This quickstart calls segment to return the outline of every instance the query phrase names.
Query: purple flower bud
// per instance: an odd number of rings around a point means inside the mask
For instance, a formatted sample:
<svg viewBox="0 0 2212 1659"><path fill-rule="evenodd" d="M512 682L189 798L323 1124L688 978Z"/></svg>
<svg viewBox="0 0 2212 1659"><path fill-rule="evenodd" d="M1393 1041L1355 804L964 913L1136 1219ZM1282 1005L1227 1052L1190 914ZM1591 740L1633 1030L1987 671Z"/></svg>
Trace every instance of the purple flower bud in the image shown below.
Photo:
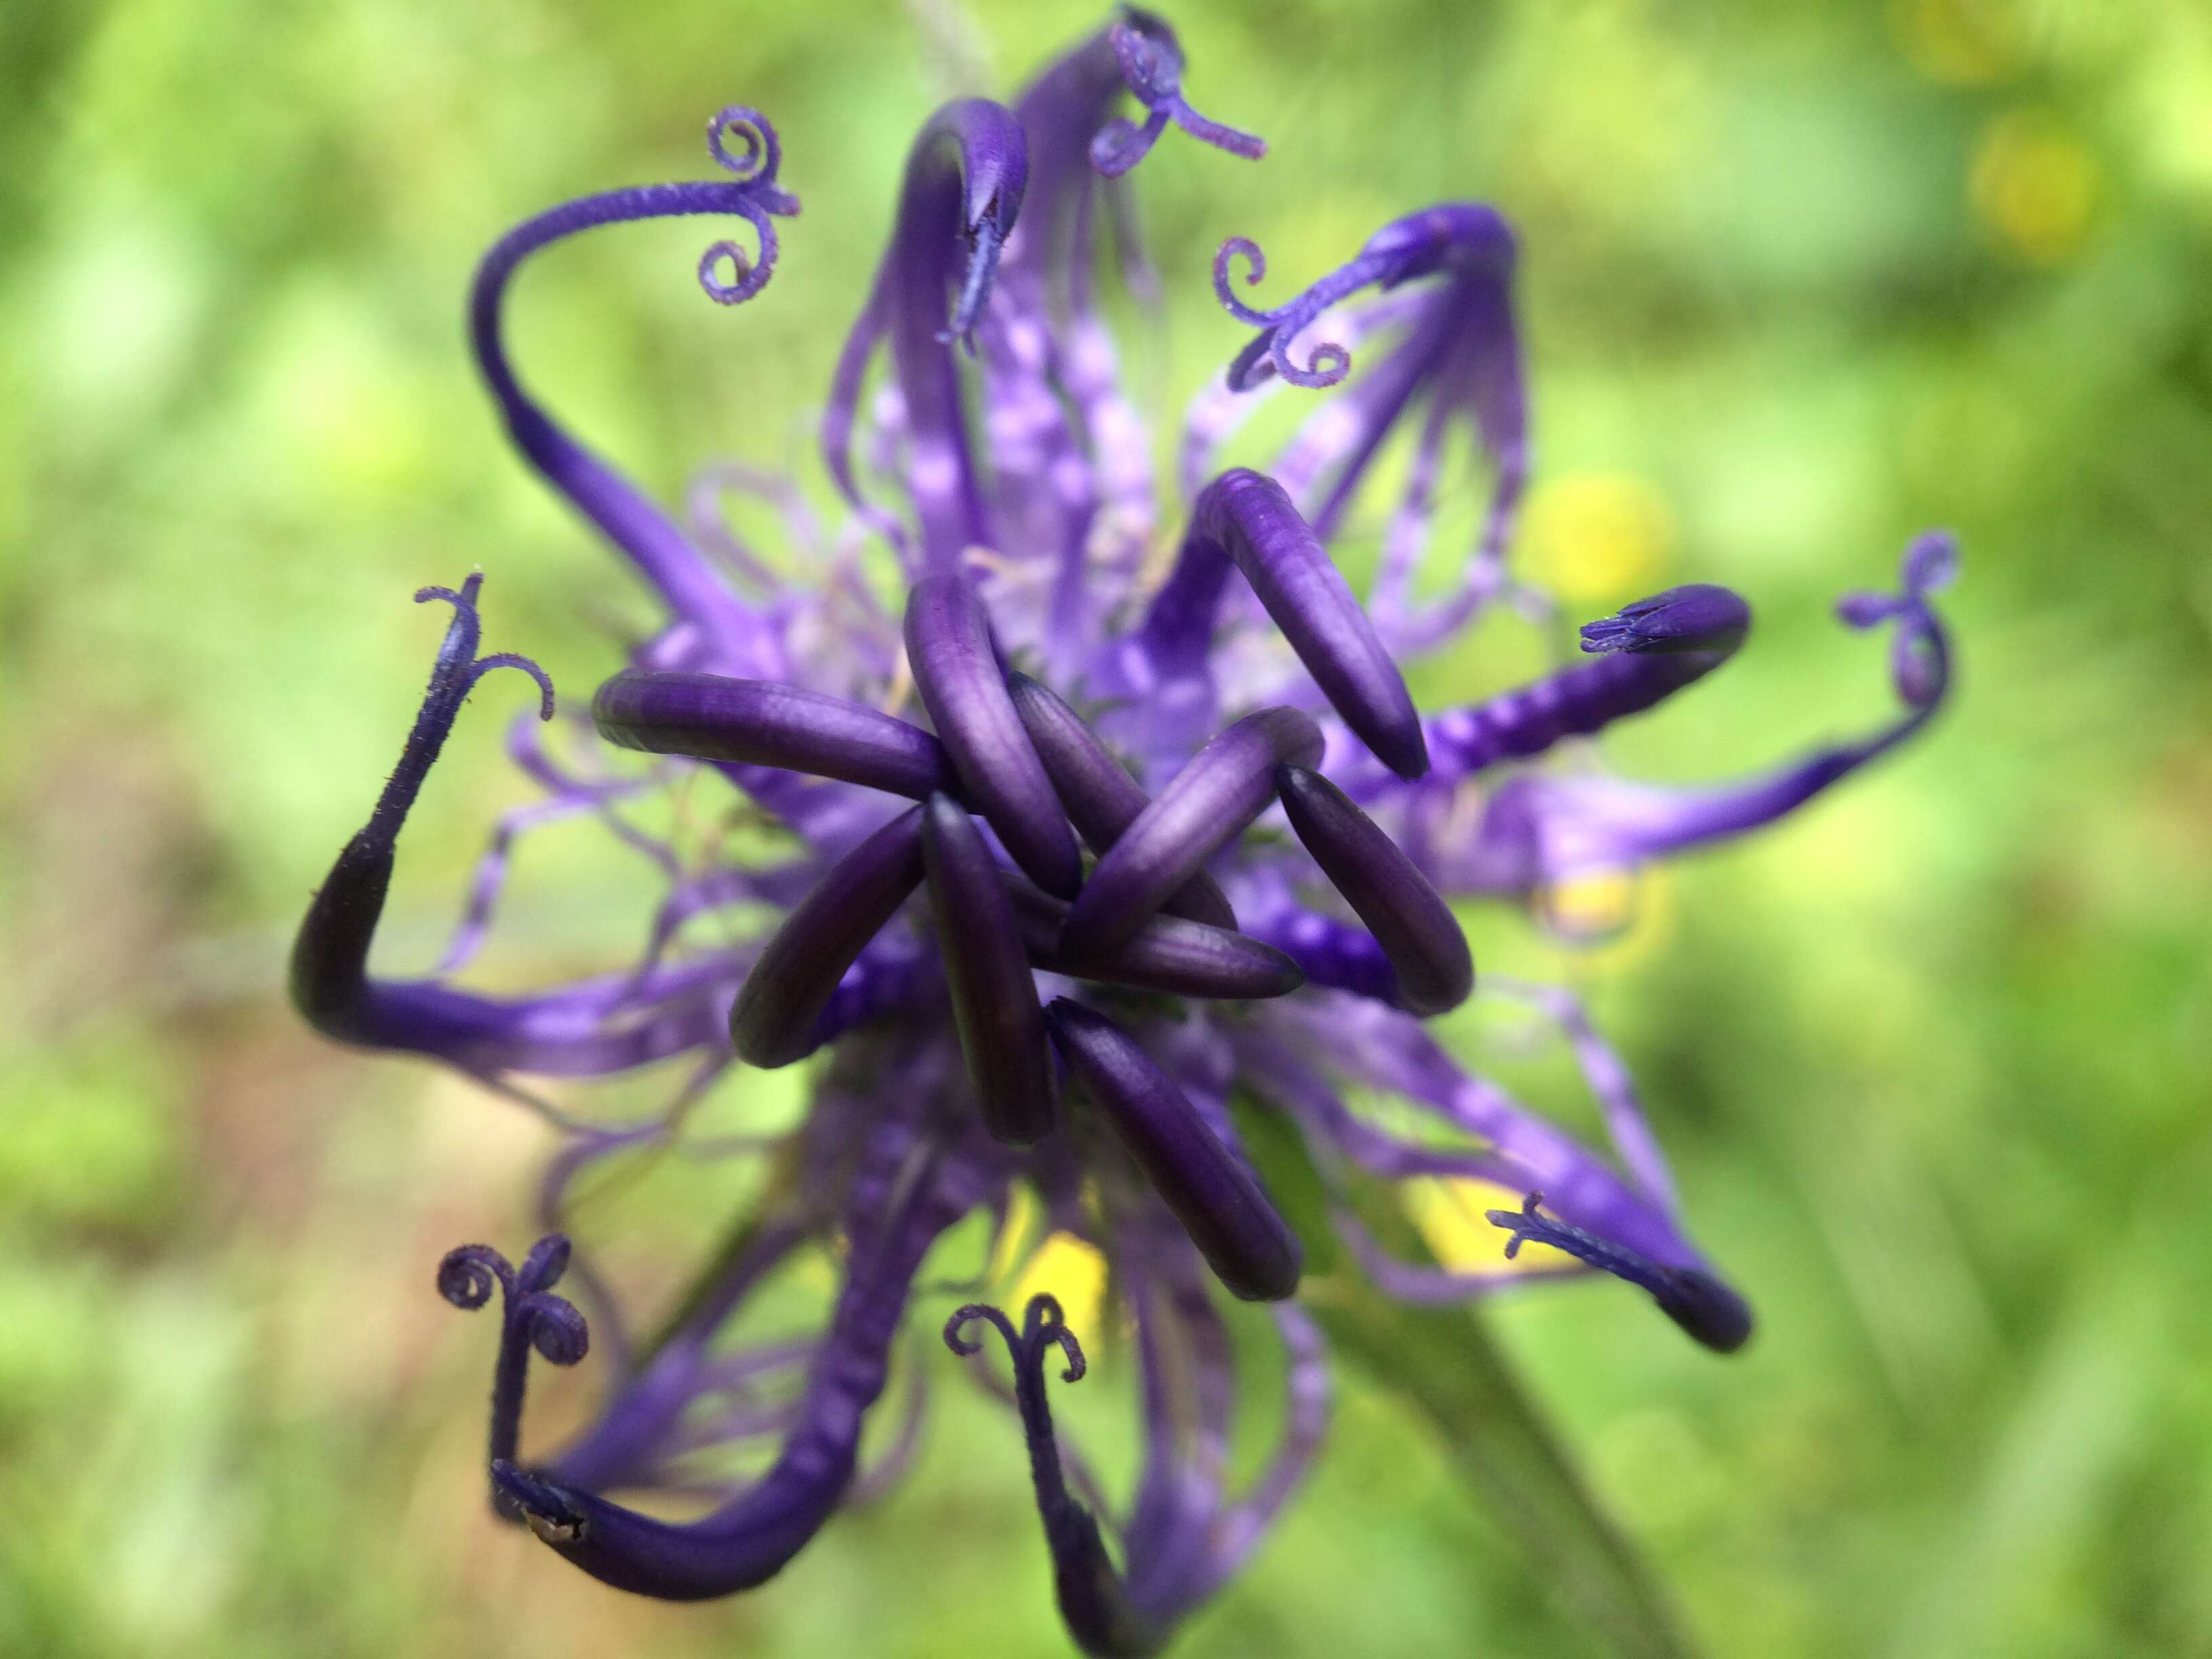
<svg viewBox="0 0 2212 1659"><path fill-rule="evenodd" d="M848 854L792 911L763 951L747 976L730 1014L730 1036L740 1059L769 1069L789 1064L813 1050L817 1023L855 959L923 879L922 808L902 811Z"/></svg>
<svg viewBox="0 0 2212 1659"><path fill-rule="evenodd" d="M1223 1284L1240 1298L1276 1301L1295 1293L1302 1269L1302 1247L1250 1172L1212 1130L1182 1092L1118 1024L1082 1005L1065 998L1054 1000L1045 1012L1053 1042L1147 1178Z"/></svg>
<svg viewBox="0 0 2212 1659"><path fill-rule="evenodd" d="M1416 1015L1432 1016L1460 1005L1474 989L1474 966L1461 926L1434 888L1388 835L1323 775L1304 766L1285 764L1275 774L1278 792L1291 824L1305 848L1371 933L1396 972L1400 1002Z"/></svg>
<svg viewBox="0 0 2212 1659"><path fill-rule="evenodd" d="M1080 857L1058 797L1013 706L995 651L988 616L964 577L942 575L915 582L908 598L904 634L916 687L967 793L1022 869L1048 892L1071 898L1081 884Z"/></svg>
<svg viewBox="0 0 2212 1659"><path fill-rule="evenodd" d="M1580 631L1581 649L1592 654L1618 652L1648 653L1707 653L1727 654L1741 644L1751 622L1749 607L1740 596L1726 587L1710 584L1681 586L1627 605L1614 616L1584 624Z"/></svg>
<svg viewBox="0 0 2212 1659"><path fill-rule="evenodd" d="M1030 965L1045 971L1165 994L1223 1000L1267 999L1287 994L1303 986L1305 977L1296 962L1280 951L1241 933L1163 914L1153 917L1126 941L1097 955L1070 955L1062 949L1061 938L1068 907L1011 872L1005 872Z"/></svg>
<svg viewBox="0 0 2212 1659"><path fill-rule="evenodd" d="M1060 696L1027 676L1013 672L1006 680L1015 708L1069 818L1086 844L1103 856L1151 800L1092 730ZM1237 919L1225 896L1211 877L1202 872L1167 901L1165 911L1219 928L1235 929Z"/></svg>
<svg viewBox="0 0 2212 1659"><path fill-rule="evenodd" d="M1644 711L1700 679L1729 659L1747 635L1751 611L1741 597L1723 587L1699 585L1678 588L1626 607L1619 615L1583 625L1581 648L1598 659L1566 668L1473 706L1432 716L1424 726L1440 769L1448 775L1473 773L1507 758L1524 758L1541 753L1565 738L1595 733L1615 721Z"/></svg>
<svg viewBox="0 0 2212 1659"><path fill-rule="evenodd" d="M602 737L631 750L784 769L876 788L917 800L956 787L945 749L929 732L867 706L779 682L735 678L707 673L630 671L603 684L593 702L593 720Z"/></svg>
<svg viewBox="0 0 2212 1659"><path fill-rule="evenodd" d="M995 1139L1008 1146L1028 1146L1051 1132L1058 1096L1033 979L1000 869L964 808L939 793L925 805L922 837L934 921L961 1047L985 1125Z"/></svg>
<svg viewBox="0 0 2212 1659"><path fill-rule="evenodd" d="M1223 473L1200 493L1176 571L1161 597L1161 603L1179 607L1209 584L1212 594L1202 602L1208 617L1218 602L1220 576L1203 574L1230 560L1243 572L1261 605L1345 722L1394 772L1408 780L1423 776L1429 768L1419 718L1401 674L1332 561L1280 486L1262 474L1238 467Z"/></svg>
<svg viewBox="0 0 2212 1659"><path fill-rule="evenodd" d="M1070 909L1062 946L1072 956L1096 956L1127 939L1221 848L1239 835L1271 803L1274 768L1285 762L1315 764L1322 752L1322 736L1310 717L1290 708L1273 708L1246 716L1221 732L1183 768L1105 854Z"/></svg>

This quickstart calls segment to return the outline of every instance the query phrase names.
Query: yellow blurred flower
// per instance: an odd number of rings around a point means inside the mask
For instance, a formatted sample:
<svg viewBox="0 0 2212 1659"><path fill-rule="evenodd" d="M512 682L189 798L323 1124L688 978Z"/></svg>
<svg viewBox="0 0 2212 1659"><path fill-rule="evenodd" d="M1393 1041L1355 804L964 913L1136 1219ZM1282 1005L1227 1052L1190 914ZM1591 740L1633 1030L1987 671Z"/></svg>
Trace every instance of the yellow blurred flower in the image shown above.
<svg viewBox="0 0 2212 1659"><path fill-rule="evenodd" d="M1649 480L1625 472L1567 473L1539 487L1530 496L1523 522L1523 537L1535 566L1562 599L1571 602L1593 601L1650 591L1671 559L1676 538L1676 517L1668 498Z"/></svg>
<svg viewBox="0 0 2212 1659"><path fill-rule="evenodd" d="M1030 1258L1008 1301L1009 1307L1024 1307L1032 1296L1047 1292L1059 1300L1066 1326L1085 1340L1098 1330L1108 1275L1103 1256L1094 1246L1066 1232L1054 1231Z"/></svg>
<svg viewBox="0 0 2212 1659"><path fill-rule="evenodd" d="M1916 70L1930 80L1953 86L1986 85L2009 78L2019 71L2024 59L2024 27L2016 6L2006 0L1896 0L1891 9L1891 30Z"/></svg>
<svg viewBox="0 0 2212 1659"><path fill-rule="evenodd" d="M2094 155L2057 116L2045 111L2015 110L1995 118L1977 142L1969 176L1969 197L1978 225L2002 249L2026 262L2045 266L2064 264L2080 253L2091 232L2100 191L2100 173Z"/></svg>

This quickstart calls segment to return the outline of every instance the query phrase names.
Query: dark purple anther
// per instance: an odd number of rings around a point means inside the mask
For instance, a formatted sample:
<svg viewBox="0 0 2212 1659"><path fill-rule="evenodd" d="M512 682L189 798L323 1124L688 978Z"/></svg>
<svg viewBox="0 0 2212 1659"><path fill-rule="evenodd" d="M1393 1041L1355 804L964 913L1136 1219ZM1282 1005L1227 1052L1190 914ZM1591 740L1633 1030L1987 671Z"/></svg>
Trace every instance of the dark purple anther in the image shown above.
<svg viewBox="0 0 2212 1659"><path fill-rule="evenodd" d="M792 911L760 954L735 1000L730 1017L730 1036L741 1060L769 1069L793 1063L813 1050L817 1023L848 968L923 879L922 807L902 812L848 854Z"/></svg>
<svg viewBox="0 0 2212 1659"><path fill-rule="evenodd" d="M1006 1344L1014 1374L1016 1401L1030 1456L1034 1492L1054 1565L1056 1598L1063 1619L1080 1650L1096 1659L1137 1659L1158 1652L1165 1636L1132 1604L1127 1584L1114 1567L1095 1518L1066 1488L1046 1392L1045 1364L1055 1346L1066 1359L1061 1379L1074 1383L1085 1375L1085 1360L1054 1297L1042 1293L1030 1299L1018 1334L1002 1310L985 1304L969 1304L957 1310L945 1326L944 1340L956 1355L972 1357L981 1344L963 1335L965 1328L979 1319L992 1324Z"/></svg>
<svg viewBox="0 0 2212 1659"><path fill-rule="evenodd" d="M488 1304L495 1285L502 1297L502 1327L491 1400L488 1461L512 1462L516 1458L530 1352L533 1347L550 1364L567 1367L579 1363L589 1350L588 1329L582 1316L567 1299L550 1292L567 1268L571 1247L566 1236L551 1233L536 1243L519 1271L498 1250L480 1243L456 1247L441 1260L435 1278L441 1295L455 1307L471 1311ZM520 1510L495 1486L490 1495L495 1510L508 1521L520 1518Z"/></svg>
<svg viewBox="0 0 2212 1659"><path fill-rule="evenodd" d="M1491 1223L1511 1233L1504 1250L1509 1260L1516 1256L1522 1243L1531 1240L1554 1247L1582 1261L1646 1290L1666 1315L1698 1342L1718 1352L1734 1352L1747 1341L1754 1327L1752 1311L1741 1296L1709 1272L1695 1267L1663 1265L1583 1230L1538 1212L1544 1194L1532 1191L1520 1211L1492 1210L1486 1213Z"/></svg>
<svg viewBox="0 0 2212 1659"><path fill-rule="evenodd" d="M1228 563L1242 570L1261 603L1347 726L1393 771L1409 780L1424 776L1430 767L1419 717L1401 674L1328 555L1282 488L1263 474L1237 467L1220 474L1199 496L1176 567L1155 599L1145 630L1156 641L1211 632Z"/></svg>
<svg viewBox="0 0 2212 1659"><path fill-rule="evenodd" d="M966 792L1022 869L1048 892L1072 898L1082 883L1080 855L1054 788L1014 708L994 647L988 617L965 577L928 577L915 584L908 599L903 632L916 687Z"/></svg>
<svg viewBox="0 0 2212 1659"><path fill-rule="evenodd" d="M1218 850L1241 834L1273 799L1274 769L1281 763L1316 764L1324 741L1315 722L1297 709L1279 707L1260 710L1228 726L1186 764L1103 857L1071 908L1063 937L1063 950L1073 957L1098 956L1133 935Z"/></svg>
<svg viewBox="0 0 2212 1659"><path fill-rule="evenodd" d="M1054 1126L1057 1091L1033 979L1000 868L966 810L940 793L925 804L922 835L933 913L963 1054L986 1127L995 1139L1012 1146L1028 1146L1043 1137Z"/></svg>
<svg viewBox="0 0 2212 1659"><path fill-rule="evenodd" d="M1302 1247L1249 1170L1210 1128L1182 1091L1118 1024L1065 997L1053 1000L1044 1012L1053 1041L1080 1083L1224 1286L1245 1300L1279 1300L1295 1293L1302 1269Z"/></svg>
<svg viewBox="0 0 2212 1659"><path fill-rule="evenodd" d="M1004 872L1030 962L1034 968L1084 979L1168 994L1215 1000L1267 999L1287 994L1303 986L1306 975L1289 956L1243 933L1166 915L1154 916L1125 942L1097 955L1078 957L1066 954L1060 943L1068 907L1012 872Z"/></svg>
<svg viewBox="0 0 2212 1659"><path fill-rule="evenodd" d="M1410 1012L1426 1018L1456 1006L1472 993L1474 967L1462 930L1445 902L1394 841L1325 776L1304 766L1285 764L1276 770L1276 788L1291 823L1300 841L1379 944L1396 974L1399 1002Z"/></svg>
<svg viewBox="0 0 2212 1659"><path fill-rule="evenodd" d="M864 704L778 682L734 678L714 674L631 671L617 675L600 686L592 710L599 732L610 741L632 750L779 768L872 787L918 800L957 787L943 745L927 732Z"/></svg>
<svg viewBox="0 0 2212 1659"><path fill-rule="evenodd" d="M1149 798L1086 722L1063 699L1039 683L1018 672L1006 676L1007 688L1017 713L1066 814L1086 844L1102 856L1151 802ZM1232 907L1212 877L1202 872L1167 901L1165 912L1231 931L1238 926Z"/></svg>

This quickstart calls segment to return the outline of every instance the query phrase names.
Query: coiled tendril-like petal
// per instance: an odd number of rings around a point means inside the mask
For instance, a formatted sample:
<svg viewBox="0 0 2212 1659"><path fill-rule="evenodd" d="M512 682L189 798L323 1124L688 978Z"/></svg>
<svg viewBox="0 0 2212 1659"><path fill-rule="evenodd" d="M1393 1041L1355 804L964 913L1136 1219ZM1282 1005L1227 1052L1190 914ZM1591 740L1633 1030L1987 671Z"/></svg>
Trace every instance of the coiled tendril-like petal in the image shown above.
<svg viewBox="0 0 2212 1659"><path fill-rule="evenodd" d="M1097 133L1090 152L1097 171L1112 179L1128 173L1145 157L1170 122L1200 141L1245 159L1258 159L1266 154L1266 142L1258 137L1215 122L1198 113L1182 95L1181 79L1184 61L1178 40L1160 19L1132 8L1113 25L1108 34L1127 89L1148 112L1142 128L1117 117Z"/></svg>
<svg viewBox="0 0 2212 1659"><path fill-rule="evenodd" d="M1046 1392L1044 1370L1048 1354L1055 1346L1066 1358L1063 1381L1079 1382L1087 1369L1080 1346L1066 1325L1056 1298L1040 1293L1028 1303L1019 1333L1001 1310L985 1304L969 1304L957 1310L945 1324L944 1340L952 1352L965 1358L980 1352L981 1343L964 1335L967 1327L981 1320L993 1326L1006 1344L1014 1372L1016 1400L1029 1452L1036 1503L1053 1561L1057 1601L1071 1634L1085 1654L1111 1659L1132 1659L1157 1652L1165 1638L1132 1606L1126 1583L1113 1565L1096 1518L1067 1489Z"/></svg>
<svg viewBox="0 0 2212 1659"><path fill-rule="evenodd" d="M467 1311L483 1307L497 1286L503 1298L502 1328L491 1396L488 1462L512 1462L516 1458L530 1352L533 1348L550 1364L567 1367L579 1363L589 1350L588 1328L582 1316L568 1300L550 1292L567 1268L571 1246L565 1235L551 1234L538 1241L518 1271L499 1251L481 1243L456 1247L441 1260L435 1277L440 1292L451 1304ZM505 1518L519 1519L520 1511L495 1486L492 1491L493 1507Z"/></svg>

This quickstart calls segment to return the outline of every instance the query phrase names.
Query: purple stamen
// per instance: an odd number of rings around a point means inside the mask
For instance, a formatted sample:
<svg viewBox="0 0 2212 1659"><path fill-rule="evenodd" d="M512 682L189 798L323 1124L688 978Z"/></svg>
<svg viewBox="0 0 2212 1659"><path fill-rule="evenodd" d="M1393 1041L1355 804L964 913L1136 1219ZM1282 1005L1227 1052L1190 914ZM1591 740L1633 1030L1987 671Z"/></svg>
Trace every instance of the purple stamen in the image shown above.
<svg viewBox="0 0 2212 1659"><path fill-rule="evenodd" d="M1717 1352L1734 1352L1747 1341L1754 1327L1749 1306L1737 1293L1710 1273L1697 1267L1664 1265L1577 1227L1538 1212L1544 1194L1530 1191L1521 1211L1491 1210L1486 1218L1510 1234L1504 1250L1508 1260L1516 1257L1522 1244L1531 1240L1556 1248L1582 1261L1647 1291L1664 1313L1697 1341Z"/></svg>
<svg viewBox="0 0 2212 1659"><path fill-rule="evenodd" d="M1008 1146L1028 1146L1051 1132L1058 1095L1033 981L1002 873L967 811L946 795L937 794L924 807L922 839L935 926L960 1043L986 1127L995 1139Z"/></svg>
<svg viewBox="0 0 2212 1659"><path fill-rule="evenodd" d="M1181 1090L1116 1023L1080 1004L1062 997L1044 1011L1053 1042L1121 1140L1222 1283L1237 1296L1249 1300L1279 1300L1295 1293L1302 1269L1302 1247L1253 1176L1208 1126Z"/></svg>
<svg viewBox="0 0 2212 1659"><path fill-rule="evenodd" d="M943 745L926 731L861 703L781 683L690 672L629 671L603 684L593 701L593 720L603 738L631 750L784 769L878 789L918 800L957 787Z"/></svg>
<svg viewBox="0 0 2212 1659"><path fill-rule="evenodd" d="M1301 332L1332 305L1370 285L1387 291L1402 283L1445 271L1503 280L1510 276L1517 254L1511 230L1495 210L1484 204L1456 203L1438 205L1392 222L1376 232L1352 260L1321 278L1283 306L1267 311L1244 305L1234 294L1232 264L1240 259L1247 263L1246 286L1256 285L1267 271L1264 253L1249 238L1231 238L1217 251L1212 274L1217 297L1233 316L1263 331L1240 355L1228 372L1231 390L1244 390L1273 371L1298 386L1319 389L1341 381L1350 365L1349 355L1338 344L1316 346L1309 366L1302 368L1290 361L1289 348Z"/></svg>
<svg viewBox="0 0 2212 1659"><path fill-rule="evenodd" d="M1080 857L1053 784L1026 734L1008 692L985 610L964 576L929 577L915 583L909 595L903 630L915 685L968 794L1023 870L1049 892L1071 898L1081 884Z"/></svg>
<svg viewBox="0 0 2212 1659"><path fill-rule="evenodd" d="M750 971L730 1012L729 1035L739 1057L757 1067L778 1068L804 1057L816 1047L817 1024L848 969L923 880L922 807L901 812L842 859L788 915Z"/></svg>
<svg viewBox="0 0 2212 1659"><path fill-rule="evenodd" d="M1695 653L1726 656L1741 646L1752 620L1748 605L1732 590L1711 583L1679 586L1631 604L1614 615L1583 625L1580 631L1581 649L1588 654L1618 653L1659 654Z"/></svg>
<svg viewBox="0 0 2212 1659"><path fill-rule="evenodd" d="M1221 848L1242 832L1272 802L1273 769L1286 761L1310 765L1318 762L1323 748L1322 734L1310 718L1296 709L1282 707L1259 710L1227 727L1190 760L1103 855L1070 908L1061 946L1071 957L1097 957L1129 939Z"/></svg>
<svg viewBox="0 0 2212 1659"><path fill-rule="evenodd" d="M1392 839L1325 776L1304 766L1285 764L1275 774L1276 787L1290 823L1302 843L1371 933L1396 973L1401 1005L1417 1015L1431 1016L1458 1006L1472 993L1475 969L1463 933L1443 899Z"/></svg>
<svg viewBox="0 0 2212 1659"><path fill-rule="evenodd" d="M551 1233L536 1243L519 1271L497 1249L481 1244L462 1245L448 1252L440 1263L435 1280L441 1295L455 1307L471 1311L487 1305L495 1284L502 1296L502 1328L491 1398L489 1461L511 1462L516 1458L530 1352L534 1348L548 1363L566 1367L579 1363L589 1351L589 1333L584 1317L567 1298L550 1293L568 1267L571 1246L566 1236ZM507 1520L520 1519L521 1510L495 1486L490 1495L495 1510Z"/></svg>
<svg viewBox="0 0 2212 1659"><path fill-rule="evenodd" d="M1070 821L1095 854L1104 854L1151 801L1091 727L1055 693L1024 674L1008 674L1006 686L1017 713ZM1166 912L1233 931L1237 919L1224 894L1211 877L1202 872L1167 901Z"/></svg>

